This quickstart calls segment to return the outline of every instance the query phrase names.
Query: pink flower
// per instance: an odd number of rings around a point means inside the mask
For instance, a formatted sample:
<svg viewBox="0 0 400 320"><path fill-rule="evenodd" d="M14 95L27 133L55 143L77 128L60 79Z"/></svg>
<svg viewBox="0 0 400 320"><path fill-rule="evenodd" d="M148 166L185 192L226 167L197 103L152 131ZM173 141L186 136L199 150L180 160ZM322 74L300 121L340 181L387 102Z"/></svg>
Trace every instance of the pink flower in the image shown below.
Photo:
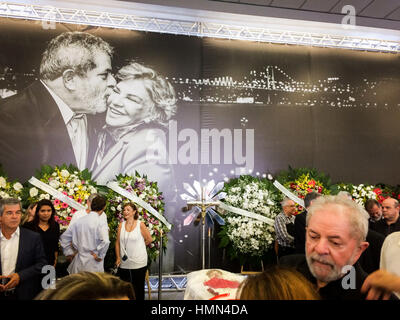
<svg viewBox="0 0 400 320"><path fill-rule="evenodd" d="M62 202L61 207L65 209L66 208L68 207L68 204L64 203L63 204Z"/></svg>
<svg viewBox="0 0 400 320"><path fill-rule="evenodd" d="M60 205L60 200L59 199L55 199L53 204L55 205L53 206L57 206Z"/></svg>
<svg viewBox="0 0 400 320"><path fill-rule="evenodd" d="M65 195L67 195L69 194L65 191L61 192Z"/></svg>
<svg viewBox="0 0 400 320"><path fill-rule="evenodd" d="M80 203L82 203L82 199L80 198L78 198L77 202Z"/></svg>
<svg viewBox="0 0 400 320"><path fill-rule="evenodd" d="M72 215L73 214L77 211L77 210L73 208L71 210Z"/></svg>
<svg viewBox="0 0 400 320"><path fill-rule="evenodd" d="M72 219L69 215L66 219L69 221Z"/></svg>

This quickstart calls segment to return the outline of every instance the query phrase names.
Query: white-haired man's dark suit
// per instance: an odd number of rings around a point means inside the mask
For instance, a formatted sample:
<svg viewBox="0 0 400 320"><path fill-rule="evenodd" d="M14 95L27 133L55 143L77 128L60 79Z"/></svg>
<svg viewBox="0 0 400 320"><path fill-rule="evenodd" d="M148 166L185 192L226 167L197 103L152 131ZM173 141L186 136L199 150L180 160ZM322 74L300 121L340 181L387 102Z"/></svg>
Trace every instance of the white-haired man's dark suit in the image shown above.
<svg viewBox="0 0 400 320"><path fill-rule="evenodd" d="M0 163L5 171L11 179L17 179L24 181L30 178L43 164L54 166L54 165L71 164L76 166L77 163L70 138L62 116L56 103L49 92L40 81L36 81L16 95L8 98L0 104ZM94 128L91 124L95 118L88 116L89 153L87 163L91 163L94 152L91 148L96 147L96 143L89 143L95 134Z"/></svg>

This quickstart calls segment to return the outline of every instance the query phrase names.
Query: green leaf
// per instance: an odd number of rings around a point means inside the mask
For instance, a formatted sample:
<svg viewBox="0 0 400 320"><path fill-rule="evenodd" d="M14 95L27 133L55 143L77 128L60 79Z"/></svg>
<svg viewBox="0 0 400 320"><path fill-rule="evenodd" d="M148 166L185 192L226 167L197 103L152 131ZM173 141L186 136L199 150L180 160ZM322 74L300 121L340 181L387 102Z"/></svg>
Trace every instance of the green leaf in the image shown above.
<svg viewBox="0 0 400 320"><path fill-rule="evenodd" d="M91 174L88 169L86 169L82 171L81 174L82 178L85 180L91 180Z"/></svg>
<svg viewBox="0 0 400 320"><path fill-rule="evenodd" d="M220 248L226 247L230 242L230 239L227 237L223 237L220 242L219 247Z"/></svg>

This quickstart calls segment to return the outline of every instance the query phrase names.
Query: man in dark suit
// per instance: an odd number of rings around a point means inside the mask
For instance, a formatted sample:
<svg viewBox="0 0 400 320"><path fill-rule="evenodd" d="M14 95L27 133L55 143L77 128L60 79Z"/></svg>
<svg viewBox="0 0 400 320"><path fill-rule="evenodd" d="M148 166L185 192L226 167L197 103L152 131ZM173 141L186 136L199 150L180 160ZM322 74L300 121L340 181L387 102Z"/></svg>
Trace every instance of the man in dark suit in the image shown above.
<svg viewBox="0 0 400 320"><path fill-rule="evenodd" d="M305 252L306 229L306 223L307 211L310 206L314 200L321 196L321 194L314 192L310 192L305 196L304 201L305 209L300 214L296 215L294 225L294 238L295 252L298 254L304 254Z"/></svg>
<svg viewBox="0 0 400 320"><path fill-rule="evenodd" d="M380 265L381 251L385 238L382 234L370 229L368 229L366 240L369 244L368 248L364 251L360 257L359 262L362 268L365 272L369 274L379 269Z"/></svg>
<svg viewBox="0 0 400 320"><path fill-rule="evenodd" d="M379 221L382 219L382 205L375 199L367 199L367 200L364 205L365 210L369 213L370 217L369 221L370 225Z"/></svg>
<svg viewBox="0 0 400 320"><path fill-rule="evenodd" d="M7 99L0 107L0 162L10 178L23 181L31 177L43 164L54 165L71 164L75 165L81 170L90 167L94 153L97 148L95 123L97 119L96 114L104 113L106 109L106 101L111 89L115 84L115 80L111 73L111 63L112 49L109 44L100 38L87 33L79 32L65 32L50 41L43 55L40 67L40 79L18 94ZM100 120L100 128L105 124Z"/></svg>
<svg viewBox="0 0 400 320"><path fill-rule="evenodd" d="M0 200L1 236L1 244L0 255L1 259L0 268L1 279L0 290L0 300L29 300L34 298L41 290L40 281L40 276L43 266L47 264L46 256L45 255L41 238L39 234L24 228L19 227L21 219L21 204L19 200L11 198Z"/></svg>
<svg viewBox="0 0 400 320"><path fill-rule="evenodd" d="M382 208L383 218L376 223L370 224L370 228L375 231L381 233L385 237L394 232L400 231L400 205L398 200L393 198L386 198L382 203Z"/></svg>

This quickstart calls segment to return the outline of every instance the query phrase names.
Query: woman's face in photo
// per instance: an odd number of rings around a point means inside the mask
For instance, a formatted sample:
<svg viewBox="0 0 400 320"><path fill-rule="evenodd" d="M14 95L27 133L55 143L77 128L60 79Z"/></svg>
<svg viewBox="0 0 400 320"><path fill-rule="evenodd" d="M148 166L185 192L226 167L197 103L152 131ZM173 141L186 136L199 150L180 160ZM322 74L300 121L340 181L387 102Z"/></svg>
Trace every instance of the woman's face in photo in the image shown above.
<svg viewBox="0 0 400 320"><path fill-rule="evenodd" d="M135 215L135 211L131 206L127 205L129 206L125 206L123 210L123 215L125 220L129 219L129 218L133 217L134 213Z"/></svg>
<svg viewBox="0 0 400 320"><path fill-rule="evenodd" d="M106 120L107 125L114 127L119 127L137 123L142 121L150 116L150 108L153 103L146 88L145 88L143 79L127 79L119 82L114 88L108 99L108 106Z"/></svg>
<svg viewBox="0 0 400 320"><path fill-rule="evenodd" d="M39 212L38 210L39 218L41 221L45 221L47 222L50 218L52 214L52 209L51 207L47 205L43 205L39 210Z"/></svg>

